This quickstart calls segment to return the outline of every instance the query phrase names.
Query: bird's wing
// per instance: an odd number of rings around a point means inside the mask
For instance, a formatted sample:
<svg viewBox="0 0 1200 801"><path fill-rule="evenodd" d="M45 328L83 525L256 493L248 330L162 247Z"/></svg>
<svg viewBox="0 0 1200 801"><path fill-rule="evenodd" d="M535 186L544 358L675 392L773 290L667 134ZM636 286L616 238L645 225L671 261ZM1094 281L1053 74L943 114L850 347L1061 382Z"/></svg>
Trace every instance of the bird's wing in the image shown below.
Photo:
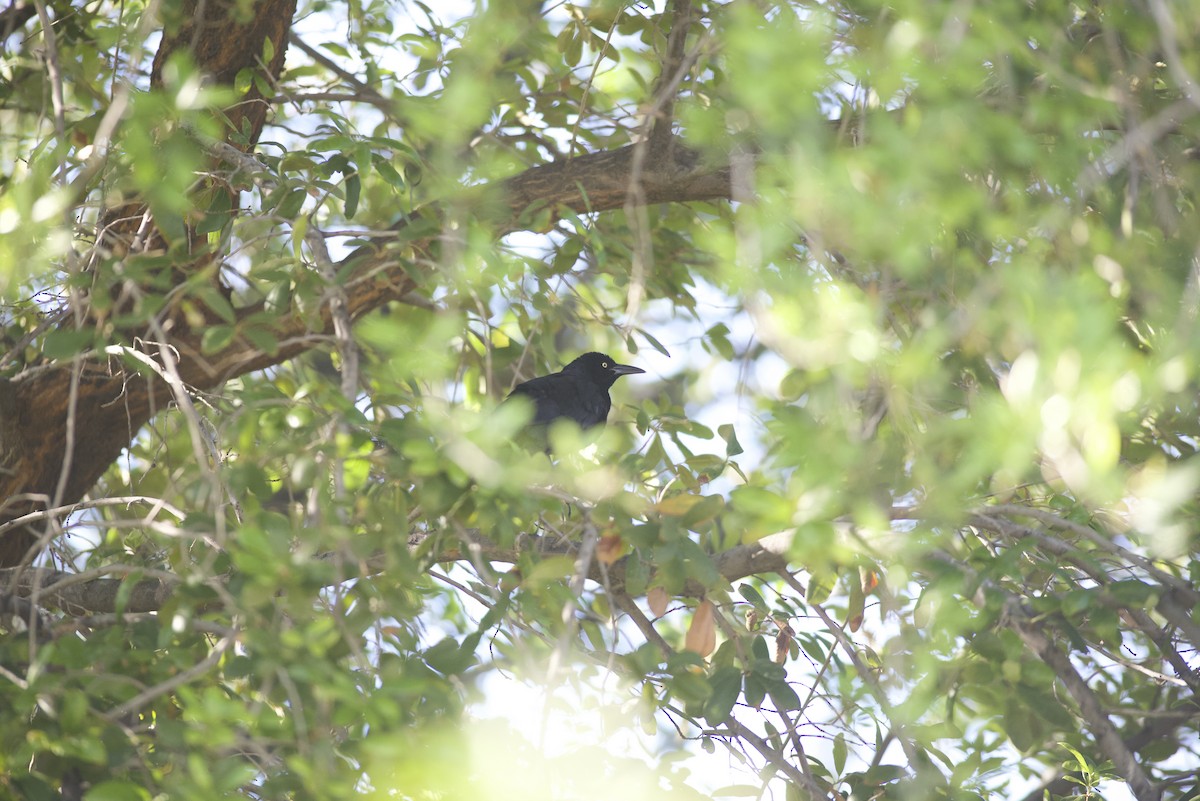
<svg viewBox="0 0 1200 801"><path fill-rule="evenodd" d="M578 404L578 395L572 382L563 380L561 374L556 374L534 378L515 387L509 397L526 397L534 404L534 416L530 424L538 425L547 424L560 417L574 417L573 408Z"/></svg>
<svg viewBox="0 0 1200 801"><path fill-rule="evenodd" d="M568 371L535 378L516 386L509 397L523 396L534 402L535 410L531 425L547 425L558 419L571 419L584 430L605 423L611 407L611 403L607 388L584 376Z"/></svg>

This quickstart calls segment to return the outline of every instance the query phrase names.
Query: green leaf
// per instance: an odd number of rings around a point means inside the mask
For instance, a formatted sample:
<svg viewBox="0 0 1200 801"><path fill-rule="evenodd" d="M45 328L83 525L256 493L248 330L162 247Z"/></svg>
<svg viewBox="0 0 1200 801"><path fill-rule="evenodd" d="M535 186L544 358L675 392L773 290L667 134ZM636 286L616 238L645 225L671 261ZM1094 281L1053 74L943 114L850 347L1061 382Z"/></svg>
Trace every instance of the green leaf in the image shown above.
<svg viewBox="0 0 1200 801"><path fill-rule="evenodd" d="M347 220L351 218L357 213L361 190L361 181L358 173L352 173L346 178L345 185L345 197L344 214Z"/></svg>
<svg viewBox="0 0 1200 801"><path fill-rule="evenodd" d="M729 424L722 424L718 426L718 434L726 443L726 458L732 458L745 452L737 439L733 425Z"/></svg>
<svg viewBox="0 0 1200 801"><path fill-rule="evenodd" d="M237 315L232 305L226 295L216 287L208 284L203 284L195 287L193 291L195 296L203 302L210 310L214 312L223 320L231 326L237 322Z"/></svg>
<svg viewBox="0 0 1200 801"><path fill-rule="evenodd" d="M372 161L375 172L381 177L390 185L397 189L403 189L406 185L404 180L400 174L391 163L381 158L376 158Z"/></svg>
<svg viewBox="0 0 1200 801"><path fill-rule="evenodd" d="M142 578L144 574L140 571L134 571L122 578L118 588L114 602L114 606L117 614L124 614L131 596L138 583Z"/></svg>
<svg viewBox="0 0 1200 801"><path fill-rule="evenodd" d="M742 673L738 668L730 666L716 669L709 681L713 692L705 703L704 716L711 725L715 726L725 721L732 711L741 692L742 686Z"/></svg>
<svg viewBox="0 0 1200 801"><path fill-rule="evenodd" d="M752 655L756 660L770 662L771 656L769 648L764 637L760 635L753 638L751 645Z"/></svg>
<svg viewBox="0 0 1200 801"><path fill-rule="evenodd" d="M322 49L326 50L336 56L343 59L351 59L351 54L346 47L334 41L325 41L320 45Z"/></svg>
<svg viewBox="0 0 1200 801"><path fill-rule="evenodd" d="M18 796L25 801L61 801L63 795L38 775L27 773L23 775L19 773L9 778L12 783L18 791ZM109 795L110 800L116 797ZM136 795L128 797L136 799ZM105 801L102 797L101 801Z"/></svg>
<svg viewBox="0 0 1200 801"><path fill-rule="evenodd" d="M744 688L746 705L754 709L760 709L766 697L767 691L767 685L759 678L753 674L748 674L744 676Z"/></svg>
<svg viewBox="0 0 1200 801"><path fill-rule="evenodd" d="M639 328L636 329L640 336L648 342L656 351L669 358L671 353L654 337L644 329Z"/></svg>
<svg viewBox="0 0 1200 801"><path fill-rule="evenodd" d="M233 341L236 334L236 327L227 325L210 326L204 330L201 342L202 353L213 354L226 349Z"/></svg>
<svg viewBox="0 0 1200 801"><path fill-rule="evenodd" d="M833 741L832 748L832 754L835 774L839 776L843 774L845 769L848 753L845 736L844 732L838 732Z"/></svg>
<svg viewBox="0 0 1200 801"><path fill-rule="evenodd" d="M764 614L769 614L769 608L765 600L755 587L747 582L742 582L737 587L737 591L745 600L749 602L759 611Z"/></svg>
<svg viewBox="0 0 1200 801"><path fill-rule="evenodd" d="M85 801L150 801L151 795L145 788L133 782L122 780L105 780L92 786L84 796Z"/></svg>
<svg viewBox="0 0 1200 801"><path fill-rule="evenodd" d="M61 360L72 358L91 349L96 334L90 330L75 330L67 328L53 330L46 334L42 347L42 352L48 359Z"/></svg>
<svg viewBox="0 0 1200 801"><path fill-rule="evenodd" d="M645 594L648 584L650 575L649 566L640 556L636 550L625 563L626 568L625 579L625 592L633 597L639 597Z"/></svg>
<svg viewBox="0 0 1200 801"><path fill-rule="evenodd" d="M274 355L278 352L279 344L274 332L264 327L251 325L242 329L242 335L259 350L268 355Z"/></svg>
<svg viewBox="0 0 1200 801"><path fill-rule="evenodd" d="M275 212L284 219L292 220L298 215L308 195L307 191L302 188L296 188L288 192L281 202Z"/></svg>
<svg viewBox="0 0 1200 801"><path fill-rule="evenodd" d="M236 75L234 81L234 90L239 95L244 95L249 92L254 80L254 68L246 67L239 70Z"/></svg>
<svg viewBox="0 0 1200 801"><path fill-rule="evenodd" d="M822 604L829 599L836 582L836 576L831 573L814 573L810 576L806 591L806 600L812 604Z"/></svg>
<svg viewBox="0 0 1200 801"><path fill-rule="evenodd" d="M700 502L694 505L683 514L681 522L690 529L695 529L716 519L725 509L725 499L720 495L714 494L701 497Z"/></svg>
<svg viewBox="0 0 1200 801"><path fill-rule="evenodd" d="M461 673L473 665L476 660L473 647L469 649L463 648L452 638L446 637L424 652L424 661L435 670L445 675L455 675Z"/></svg>
<svg viewBox="0 0 1200 801"><path fill-rule="evenodd" d="M222 230L230 221L233 208L232 198L230 193L221 189L213 191L212 196L204 215L195 227L196 233L202 235Z"/></svg>

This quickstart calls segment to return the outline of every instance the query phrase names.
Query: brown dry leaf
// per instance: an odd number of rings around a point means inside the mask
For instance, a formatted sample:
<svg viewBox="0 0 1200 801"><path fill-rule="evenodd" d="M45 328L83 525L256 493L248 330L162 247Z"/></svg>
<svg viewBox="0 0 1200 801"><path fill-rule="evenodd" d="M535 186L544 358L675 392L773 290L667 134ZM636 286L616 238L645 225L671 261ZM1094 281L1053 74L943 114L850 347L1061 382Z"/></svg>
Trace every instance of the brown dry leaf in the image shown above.
<svg viewBox="0 0 1200 801"><path fill-rule="evenodd" d="M661 587L657 586L649 589L646 596L649 607L655 617L660 617L666 613L670 599L666 591Z"/></svg>
<svg viewBox="0 0 1200 801"><path fill-rule="evenodd" d="M596 549L596 557L603 563L607 565L612 565L622 557L624 550L624 546L622 538L618 535L614 534L607 534L600 537Z"/></svg>
<svg viewBox="0 0 1200 801"><path fill-rule="evenodd" d="M778 664L784 664L788 657L791 644L795 637L793 629L786 623L782 623L777 619L774 620L780 627L775 639L776 650L774 660Z"/></svg>
<svg viewBox="0 0 1200 801"><path fill-rule="evenodd" d="M756 631L760 620L760 614L754 607L750 607L745 614L745 618L746 628L751 631Z"/></svg>
<svg viewBox="0 0 1200 801"><path fill-rule="evenodd" d="M716 628L713 603L706 599L700 603L695 612L685 638L685 648L705 658L715 650L716 642Z"/></svg>

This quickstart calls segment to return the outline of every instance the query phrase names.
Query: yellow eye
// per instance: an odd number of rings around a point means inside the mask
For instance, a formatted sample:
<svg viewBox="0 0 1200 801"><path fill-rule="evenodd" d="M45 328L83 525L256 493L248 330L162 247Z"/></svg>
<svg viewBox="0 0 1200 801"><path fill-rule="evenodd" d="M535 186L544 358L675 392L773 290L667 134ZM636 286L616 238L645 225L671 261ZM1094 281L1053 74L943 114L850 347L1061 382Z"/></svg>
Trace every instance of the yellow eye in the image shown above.
<svg viewBox="0 0 1200 801"><path fill-rule="evenodd" d="M603 368L607 369L609 366L607 362L602 362L602 368Z"/></svg>

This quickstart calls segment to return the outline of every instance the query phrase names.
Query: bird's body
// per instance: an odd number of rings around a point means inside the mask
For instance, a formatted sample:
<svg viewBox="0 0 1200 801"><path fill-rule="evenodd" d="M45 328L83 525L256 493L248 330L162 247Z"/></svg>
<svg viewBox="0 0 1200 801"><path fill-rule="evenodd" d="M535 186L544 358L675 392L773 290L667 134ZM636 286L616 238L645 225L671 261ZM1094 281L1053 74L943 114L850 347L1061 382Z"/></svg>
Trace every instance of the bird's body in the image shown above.
<svg viewBox="0 0 1200 801"><path fill-rule="evenodd" d="M613 359L601 353L591 352L580 356L557 373L535 378L515 386L508 398L525 398L532 402L534 414L530 424L531 428L544 429L557 420L573 420L582 430L605 424L611 407L609 389L620 376L646 372L640 368L616 363Z"/></svg>

